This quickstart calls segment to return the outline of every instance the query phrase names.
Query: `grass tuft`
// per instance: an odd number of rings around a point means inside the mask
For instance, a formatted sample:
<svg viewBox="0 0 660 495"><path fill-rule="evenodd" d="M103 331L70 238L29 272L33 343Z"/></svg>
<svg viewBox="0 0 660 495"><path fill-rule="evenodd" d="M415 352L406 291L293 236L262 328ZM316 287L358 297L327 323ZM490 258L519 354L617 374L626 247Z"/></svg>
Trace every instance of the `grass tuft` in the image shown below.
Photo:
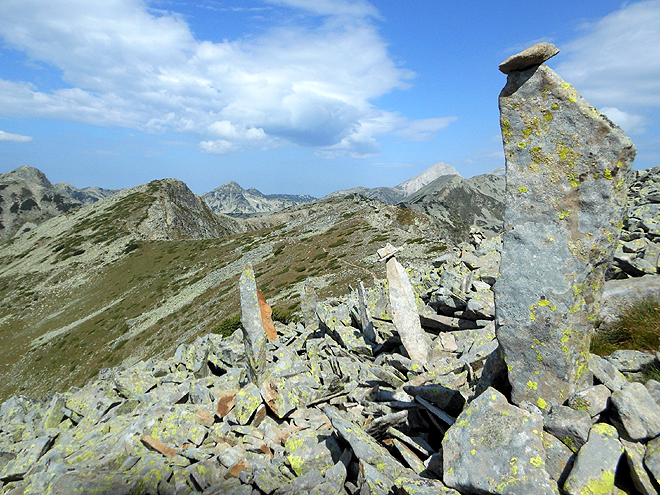
<svg viewBox="0 0 660 495"><path fill-rule="evenodd" d="M656 352L660 349L660 298L648 298L637 302L623 311L619 319L610 327L596 333L592 339L590 349L592 353L602 356L606 356L617 350L623 349L632 350Z"/></svg>

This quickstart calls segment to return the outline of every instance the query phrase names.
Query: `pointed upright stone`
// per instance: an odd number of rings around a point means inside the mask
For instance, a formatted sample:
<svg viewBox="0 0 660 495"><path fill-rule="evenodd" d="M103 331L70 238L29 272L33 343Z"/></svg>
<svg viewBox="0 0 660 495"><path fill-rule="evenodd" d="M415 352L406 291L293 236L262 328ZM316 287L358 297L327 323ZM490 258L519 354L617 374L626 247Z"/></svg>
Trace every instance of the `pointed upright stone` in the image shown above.
<svg viewBox="0 0 660 495"><path fill-rule="evenodd" d="M245 267L239 281L239 288L241 311L241 320L246 354L248 378L254 384L259 385L265 366L267 336L262 324L261 311L259 305L255 277L252 267L249 263Z"/></svg>
<svg viewBox="0 0 660 495"><path fill-rule="evenodd" d="M400 336L402 343L411 359L425 365L428 359L428 352L431 346L431 339L422 329L412 287L405 270L395 257L388 259L386 266L389 291L390 305L394 324Z"/></svg>
<svg viewBox="0 0 660 495"><path fill-rule="evenodd" d="M506 202L500 279L495 286L497 335L508 367L513 402L530 401L543 409L552 402L561 404L575 391L591 385L588 367L589 345L602 288L607 261L612 258L622 224L627 189L625 180L635 155L635 148L620 128L586 102L573 87L546 66L533 65L525 69L509 71L506 85L499 96L500 120L506 160Z"/></svg>
<svg viewBox="0 0 660 495"><path fill-rule="evenodd" d="M370 344L375 344L376 337L373 324L370 320L367 311L365 299L365 290L362 281L360 281L358 287L359 311L360 321L361 325L361 329L364 336L366 342Z"/></svg>
<svg viewBox="0 0 660 495"><path fill-rule="evenodd" d="M318 298L313 288L307 279L303 286L301 297L301 309L303 316L303 322L306 327L318 327L319 319L316 313L316 307L318 303Z"/></svg>

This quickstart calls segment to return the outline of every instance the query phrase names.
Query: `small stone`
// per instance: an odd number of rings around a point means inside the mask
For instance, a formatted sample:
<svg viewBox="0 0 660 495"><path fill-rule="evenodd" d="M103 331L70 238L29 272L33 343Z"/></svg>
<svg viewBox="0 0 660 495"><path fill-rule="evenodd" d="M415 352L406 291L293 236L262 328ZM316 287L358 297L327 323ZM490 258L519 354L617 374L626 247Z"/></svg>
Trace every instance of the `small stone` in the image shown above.
<svg viewBox="0 0 660 495"><path fill-rule="evenodd" d="M154 438L149 435L145 435L140 438L141 442L148 448L155 451L160 453L164 456L168 458L174 457L176 454L175 450L159 440Z"/></svg>
<svg viewBox="0 0 660 495"><path fill-rule="evenodd" d="M646 388L640 383L629 383L619 391L613 392L611 399L613 405L617 412L630 439L634 441L639 441L660 436L660 407L654 400Z"/></svg>
<svg viewBox="0 0 660 495"><path fill-rule="evenodd" d="M588 441L579 451L574 465L563 489L570 495L582 495L586 493L600 493L604 494L611 493L614 487L615 473L620 458L624 450L615 428L609 424L599 423L591 428Z"/></svg>
<svg viewBox="0 0 660 495"><path fill-rule="evenodd" d="M543 63L554 56L559 53L559 49L553 44L545 42L541 42L530 47L517 54L509 57L499 65L499 70L505 74L509 74L514 71L521 71Z"/></svg>

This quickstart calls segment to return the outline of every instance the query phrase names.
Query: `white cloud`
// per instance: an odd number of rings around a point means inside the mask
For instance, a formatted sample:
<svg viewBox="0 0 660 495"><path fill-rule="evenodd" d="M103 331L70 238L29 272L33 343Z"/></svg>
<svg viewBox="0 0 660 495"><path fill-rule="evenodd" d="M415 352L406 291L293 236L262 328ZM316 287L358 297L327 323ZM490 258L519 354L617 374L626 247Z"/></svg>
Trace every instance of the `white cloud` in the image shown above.
<svg viewBox="0 0 660 495"><path fill-rule="evenodd" d="M420 119L412 121L407 125L393 132L398 135L409 139L413 141L427 141L433 139L437 131L445 129L451 123L457 119L457 117L449 117Z"/></svg>
<svg viewBox="0 0 660 495"><path fill-rule="evenodd" d="M644 125L647 121L643 116L637 115L622 111L615 107L604 107L599 110L611 120L621 127L626 133L631 135L644 133Z"/></svg>
<svg viewBox="0 0 660 495"><path fill-rule="evenodd" d="M32 141L33 137L16 134L8 133L0 130L0 141L24 142Z"/></svg>
<svg viewBox="0 0 660 495"><path fill-rule="evenodd" d="M182 17L174 13L149 10L141 0L106 0L97 3L86 0L8 0L0 3L0 35L8 45L27 54L30 60L45 63L61 73L64 89L46 90L28 82L0 80L0 115L69 120L103 126L118 126L155 133L170 131L200 135L200 150L210 153L226 153L244 146L266 146L288 143L311 147L331 155L372 156L380 152L376 136L393 132L412 141L428 139L451 122L451 117L415 121L375 108L371 101L395 89L406 89L414 73L401 68L388 56L387 45L372 22L379 12L366 0L270 0L271 4L300 9L310 15L320 16L314 27L290 25L265 31L261 36L218 42L196 40Z"/></svg>
<svg viewBox="0 0 660 495"><path fill-rule="evenodd" d="M568 61L559 64L557 70L566 80L570 82L594 105L622 108L633 106L660 106L660 1L653 0L628 4L590 25L584 27L584 33L576 40L561 48Z"/></svg>
<svg viewBox="0 0 660 495"><path fill-rule="evenodd" d="M199 143L200 150L204 153L211 154L226 154L232 151L234 147L233 143L229 141L225 140L217 140L213 141L203 141Z"/></svg>

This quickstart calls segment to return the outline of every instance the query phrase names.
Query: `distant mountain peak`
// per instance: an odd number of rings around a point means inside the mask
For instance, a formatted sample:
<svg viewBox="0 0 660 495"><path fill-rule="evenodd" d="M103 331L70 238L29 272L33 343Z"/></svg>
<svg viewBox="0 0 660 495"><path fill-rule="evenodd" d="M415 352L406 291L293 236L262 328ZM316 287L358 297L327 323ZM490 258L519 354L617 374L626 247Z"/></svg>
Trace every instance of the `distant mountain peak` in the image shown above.
<svg viewBox="0 0 660 495"><path fill-rule="evenodd" d="M246 190L234 181L230 181L201 196L214 212L236 217L247 217L257 215L273 213L289 207L314 200L314 196L304 195L275 194L265 195L253 187Z"/></svg>
<svg viewBox="0 0 660 495"><path fill-rule="evenodd" d="M442 162L440 162L430 167L414 177L405 181L393 188L403 193L408 196L414 193L426 185L429 184L439 177L446 175L456 175L460 176L459 172L452 166Z"/></svg>

